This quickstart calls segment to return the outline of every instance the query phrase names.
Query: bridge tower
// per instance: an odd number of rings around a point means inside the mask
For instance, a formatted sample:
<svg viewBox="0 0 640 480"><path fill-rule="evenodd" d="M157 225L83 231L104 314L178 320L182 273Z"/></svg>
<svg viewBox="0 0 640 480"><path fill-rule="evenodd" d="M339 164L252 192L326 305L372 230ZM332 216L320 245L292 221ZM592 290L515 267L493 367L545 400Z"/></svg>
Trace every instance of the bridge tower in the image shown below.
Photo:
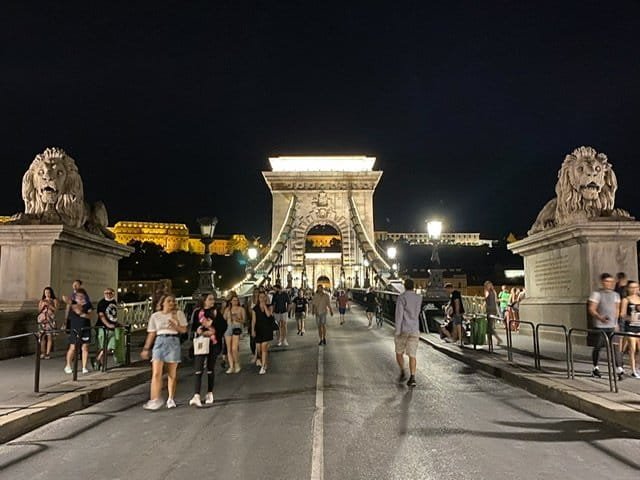
<svg viewBox="0 0 640 480"><path fill-rule="evenodd" d="M263 172L264 178L272 194L273 201L272 220L272 238L270 250L255 269L260 279L269 276L273 279L279 278L285 287L287 276L296 287L304 283L313 288L321 277L329 282L332 288L341 284L354 287L357 281L362 285L366 274L378 275L384 283L389 274L389 266L376 249L374 241L373 194L383 172L372 170L376 157L358 156L283 156L270 158L272 170ZM309 248L308 233L319 226L334 232L339 239L339 249ZM371 266L368 272L364 269L367 263Z"/></svg>

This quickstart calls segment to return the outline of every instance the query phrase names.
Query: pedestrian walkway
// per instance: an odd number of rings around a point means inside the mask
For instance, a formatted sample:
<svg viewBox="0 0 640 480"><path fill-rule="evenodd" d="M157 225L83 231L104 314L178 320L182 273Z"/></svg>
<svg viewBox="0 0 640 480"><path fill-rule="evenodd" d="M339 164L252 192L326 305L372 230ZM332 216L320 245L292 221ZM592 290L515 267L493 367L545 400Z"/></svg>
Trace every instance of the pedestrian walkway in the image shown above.
<svg viewBox="0 0 640 480"><path fill-rule="evenodd" d="M640 380L629 376L627 369L622 381L618 381L618 393L610 392L605 352L601 352L600 363L601 378L592 378L591 348L584 345L574 345L574 379L567 378L565 347L564 342L551 340L542 335L540 339L541 370L534 369L533 338L521 327L521 333L512 333L513 361L509 362L507 353L506 342L501 346L495 346L493 352L489 353L488 346L478 346L474 349L473 345L460 346L456 344L447 343L437 334L432 333L422 334L422 339L436 349L454 358L502 379L550 401L563 404L588 415L640 432ZM503 329L500 334L504 340L505 334Z"/></svg>
<svg viewBox="0 0 640 480"><path fill-rule="evenodd" d="M479 346L476 350L468 346L462 347L444 342L435 334L422 334L422 340L446 355L484 371L551 401L563 404L594 417L640 432L640 380L628 377L618 384L620 393L610 393L604 357L601 362L602 379L590 378L589 348L576 346L575 365L576 379L567 379L562 343L541 338L542 372L533 368L533 361L531 337L523 333L513 334L514 356L513 363L508 362L506 348L496 347L494 353L489 353L486 346ZM146 382L151 377L148 362L139 361L139 348L133 348L131 367L110 369L107 373L95 372L79 376L76 383L64 371L64 351L57 351L51 360L41 361L40 394L33 393L34 369L34 357L30 356L0 361L0 442L5 442L37 427L110 397L133 386ZM350 322L367 323L362 308L355 305L348 314L347 327ZM311 317L307 323L306 343L315 344L316 334ZM331 319L327 348L345 348L332 343L332 330L338 328L336 316ZM383 341L383 336L374 336L366 341ZM274 355L286 349L274 347ZM290 343L298 340L290 335ZM428 374L428 367L422 367Z"/></svg>

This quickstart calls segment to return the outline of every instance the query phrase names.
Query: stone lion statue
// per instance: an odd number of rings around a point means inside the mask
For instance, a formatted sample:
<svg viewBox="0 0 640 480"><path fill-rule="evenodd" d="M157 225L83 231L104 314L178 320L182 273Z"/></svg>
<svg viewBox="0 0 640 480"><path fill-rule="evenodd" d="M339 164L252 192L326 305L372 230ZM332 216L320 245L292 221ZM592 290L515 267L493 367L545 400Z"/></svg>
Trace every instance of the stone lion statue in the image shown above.
<svg viewBox="0 0 640 480"><path fill-rule="evenodd" d="M538 215L536 221L528 232L529 235L554 227L601 218L607 218L613 220L633 220L634 218L625 210L614 208L615 194L618 186L616 177L606 155L602 153L598 153L591 147L582 146L574 150L571 154L567 155L558 173L558 180L555 187L556 197L548 202Z"/></svg>
<svg viewBox="0 0 640 480"><path fill-rule="evenodd" d="M107 229L108 219L106 208L101 201L91 206L84 201L83 184L75 162L63 149L53 147L46 149L35 157L29 168L22 178L22 197L25 204L25 212L14 215L11 222L15 224L63 224L78 228L83 228L91 233L111 238L116 238L114 234Z"/></svg>

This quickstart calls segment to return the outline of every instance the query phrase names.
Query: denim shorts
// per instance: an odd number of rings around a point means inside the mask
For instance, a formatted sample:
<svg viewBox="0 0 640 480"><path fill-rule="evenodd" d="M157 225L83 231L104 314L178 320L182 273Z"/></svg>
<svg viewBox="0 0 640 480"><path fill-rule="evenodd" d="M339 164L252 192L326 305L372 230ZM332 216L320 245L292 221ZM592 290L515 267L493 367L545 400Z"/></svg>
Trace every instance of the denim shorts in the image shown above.
<svg viewBox="0 0 640 480"><path fill-rule="evenodd" d="M454 315L456 314L452 315L451 319L453 323L453 325L462 325L463 321L463 316L461 315Z"/></svg>
<svg viewBox="0 0 640 480"><path fill-rule="evenodd" d="M236 335L241 335L244 326L240 323L231 322L230 324L229 322L227 329L224 334L225 337L230 337ZM234 329L236 332L238 333L234 333Z"/></svg>
<svg viewBox="0 0 640 480"><path fill-rule="evenodd" d="M326 325L327 321L327 313L317 313L315 317L317 326L321 326Z"/></svg>
<svg viewBox="0 0 640 480"><path fill-rule="evenodd" d="M173 363L181 363L181 349L179 336L169 336L157 335L154 344L152 352L152 361L159 361Z"/></svg>

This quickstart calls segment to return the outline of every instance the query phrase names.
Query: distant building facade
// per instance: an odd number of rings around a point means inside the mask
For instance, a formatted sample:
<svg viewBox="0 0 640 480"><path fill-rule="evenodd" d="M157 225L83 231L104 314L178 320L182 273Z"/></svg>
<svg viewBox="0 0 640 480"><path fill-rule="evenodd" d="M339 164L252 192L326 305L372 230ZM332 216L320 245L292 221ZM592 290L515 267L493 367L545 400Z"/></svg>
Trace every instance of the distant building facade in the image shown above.
<svg viewBox="0 0 640 480"><path fill-rule="evenodd" d="M405 241L411 244L432 244L431 240L427 232L398 232L374 231L375 241ZM471 246L481 246L483 245L492 246L494 241L490 240L480 239L480 233L467 233L441 232L440 243Z"/></svg>
<svg viewBox="0 0 640 480"><path fill-rule="evenodd" d="M132 241L149 242L160 246L167 252L184 251L199 254L204 254L204 246L200 240L200 235L191 235L186 224L130 221L118 221L110 230L115 234L117 243L127 244ZM240 233L230 235L215 235L209 247L210 253L218 255L230 255L234 250L245 251L248 247L249 243L246 237Z"/></svg>

